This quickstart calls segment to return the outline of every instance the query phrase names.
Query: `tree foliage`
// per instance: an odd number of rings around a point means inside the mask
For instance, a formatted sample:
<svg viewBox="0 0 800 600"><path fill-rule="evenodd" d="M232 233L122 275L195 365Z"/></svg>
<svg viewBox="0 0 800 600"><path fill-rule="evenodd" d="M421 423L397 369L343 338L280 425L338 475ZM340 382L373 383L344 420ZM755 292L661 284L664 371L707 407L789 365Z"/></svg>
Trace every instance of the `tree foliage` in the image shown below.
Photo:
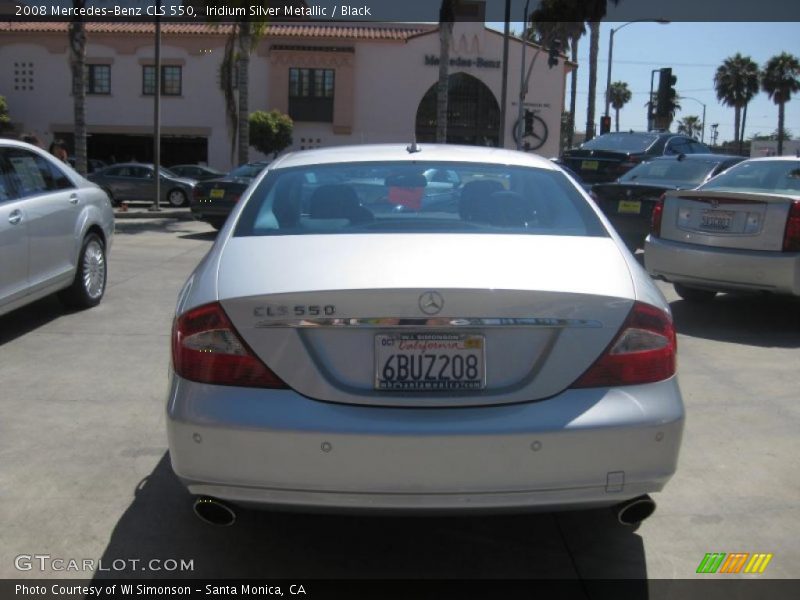
<svg viewBox="0 0 800 600"><path fill-rule="evenodd" d="M8 109L8 105L5 97L0 94L0 133L10 130L11 126L11 122Z"/></svg>
<svg viewBox="0 0 800 600"><path fill-rule="evenodd" d="M717 69L714 78L714 85L718 100L724 104L734 108L735 114L734 130L735 134L734 141L738 141L743 137L740 126L741 120L741 112L759 91L759 67L749 56L743 56L738 53L733 56L726 58Z"/></svg>
<svg viewBox="0 0 800 600"><path fill-rule="evenodd" d="M275 157L281 151L292 144L293 121L289 116L277 110L270 111L255 111L249 115L249 143L263 154Z"/></svg>
<svg viewBox="0 0 800 600"><path fill-rule="evenodd" d="M699 116L693 115L683 117L678 123L677 130L678 133L682 133L690 137L695 138L699 135L702 130L702 122Z"/></svg>
<svg viewBox="0 0 800 600"><path fill-rule="evenodd" d="M783 150L785 114L785 104L790 101L792 95L800 92L800 60L792 55L784 52L779 55L774 56L767 61L762 74L761 83L764 90L773 101L778 105L779 113L777 130L778 134L778 155L782 155Z"/></svg>
<svg viewBox="0 0 800 600"><path fill-rule="evenodd" d="M632 99L632 94L626 82L616 81L611 84L609 92L611 106L615 109L615 127L616 131L619 131L619 111Z"/></svg>

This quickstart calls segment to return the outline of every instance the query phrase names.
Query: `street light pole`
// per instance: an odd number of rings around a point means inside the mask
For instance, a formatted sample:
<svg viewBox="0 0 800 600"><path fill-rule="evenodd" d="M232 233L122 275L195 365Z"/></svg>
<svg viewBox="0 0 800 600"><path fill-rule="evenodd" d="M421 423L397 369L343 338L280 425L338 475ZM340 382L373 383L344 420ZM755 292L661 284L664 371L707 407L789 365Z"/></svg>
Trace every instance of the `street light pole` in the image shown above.
<svg viewBox="0 0 800 600"><path fill-rule="evenodd" d="M157 11L155 21L155 50L154 55L155 85L154 96L153 155L154 198L153 202L149 210L155 212L161 211L160 202L160 127L161 63L161 25L160 16L161 0L157 0Z"/></svg>
<svg viewBox="0 0 800 600"><path fill-rule="evenodd" d="M605 96L605 111L604 113L606 117L610 117L610 101L611 103L610 93L612 66L614 36L617 31L631 24L638 23L647 22L663 24L667 24L671 22L663 18L659 18L657 19L640 19L624 23L615 29L614 28L610 29L607 75L607 80Z"/></svg>
<svg viewBox="0 0 800 600"><path fill-rule="evenodd" d="M701 142L704 143L705 124L706 114L706 104L695 98L691 97L684 96L680 96L681 99L687 99L695 101L702 105L703 109L702 123L701 132Z"/></svg>

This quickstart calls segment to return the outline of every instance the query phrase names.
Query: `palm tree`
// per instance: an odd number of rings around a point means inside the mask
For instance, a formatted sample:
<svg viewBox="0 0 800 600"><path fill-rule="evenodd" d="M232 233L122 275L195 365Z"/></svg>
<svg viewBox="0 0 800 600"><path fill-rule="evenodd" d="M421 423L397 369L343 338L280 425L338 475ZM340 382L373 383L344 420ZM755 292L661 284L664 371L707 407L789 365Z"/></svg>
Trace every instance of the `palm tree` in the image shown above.
<svg viewBox="0 0 800 600"><path fill-rule="evenodd" d="M791 100L791 95L800 91L800 62L797 57L784 52L779 55L774 56L767 61L762 74L761 84L768 95L778 106L778 143L777 154L782 156L784 136L785 103Z"/></svg>
<svg viewBox="0 0 800 600"><path fill-rule="evenodd" d="M573 147L573 139L575 128L575 118L577 95L577 66L571 70L570 79L571 84L570 95L569 126L568 134L567 149ZM577 65L578 63L578 48L579 40L585 32L585 26L581 23L580 32L576 29L570 40L571 56L571 61Z"/></svg>
<svg viewBox="0 0 800 600"><path fill-rule="evenodd" d="M437 87L437 120L436 143L447 143L447 127L449 80L450 48L454 23L454 13L457 0L442 0L439 15L439 39L440 43L439 72Z"/></svg>
<svg viewBox="0 0 800 600"><path fill-rule="evenodd" d="M682 118L678 123L677 132L685 134L695 139L700 133L702 129L702 123L699 117L694 115L690 115Z"/></svg>
<svg viewBox="0 0 800 600"><path fill-rule="evenodd" d="M577 64L578 41L586 30L584 23L585 18L581 4L582 0L542 0L538 8L533 11L530 17L533 27L537 34L539 45L548 49L555 39L564 44L564 52L568 43L571 49L571 60ZM577 70L572 68L571 79L570 110L568 114L567 131L567 148L571 147L575 126L575 114L577 94Z"/></svg>
<svg viewBox="0 0 800 600"><path fill-rule="evenodd" d="M85 7L85 0L73 0L72 5L76 15L70 22L68 31L69 47L69 60L72 80L74 135L73 149L75 158L75 167L78 172L85 175L87 171L87 143L85 103L86 89L85 59L86 55L86 36L85 25L80 14Z"/></svg>
<svg viewBox="0 0 800 600"><path fill-rule="evenodd" d="M597 79L597 67L600 31L599 23L606 15L609 0L585 0L581 5L585 15L585 20L589 22L590 36L589 81L587 112L586 140L590 140L594 135L595 104ZM620 0L610 0L616 5Z"/></svg>
<svg viewBox="0 0 800 600"><path fill-rule="evenodd" d="M226 43L220 72L221 82L225 99L227 119L231 143L231 156L233 160L235 148L237 164L241 165L249 161L249 71L250 55L268 29L268 23L263 20L250 20L246 16L229 24L230 30ZM229 4L244 7L248 13L251 2L245 0L230 0ZM264 0L263 5L270 4Z"/></svg>
<svg viewBox="0 0 800 600"><path fill-rule="evenodd" d="M725 105L733 107L735 112L734 134L734 143L743 139L743 130L740 126L742 110L759 91L759 72L758 65L748 56L743 56L739 53L725 59L722 64L718 67L714 77L714 84L718 100Z"/></svg>
<svg viewBox="0 0 800 600"><path fill-rule="evenodd" d="M626 82L619 81L612 83L610 89L610 102L615 111L615 130L619 132L619 111L631 100L632 94Z"/></svg>

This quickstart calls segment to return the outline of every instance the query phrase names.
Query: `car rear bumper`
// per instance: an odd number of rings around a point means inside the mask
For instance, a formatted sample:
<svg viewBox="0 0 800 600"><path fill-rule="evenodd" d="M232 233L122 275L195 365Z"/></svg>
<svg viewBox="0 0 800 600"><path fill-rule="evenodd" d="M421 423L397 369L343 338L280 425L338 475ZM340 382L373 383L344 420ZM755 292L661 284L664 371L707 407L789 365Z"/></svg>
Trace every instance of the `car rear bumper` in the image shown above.
<svg viewBox="0 0 800 600"><path fill-rule="evenodd" d="M645 266L651 276L671 282L720 291L741 290L767 291L784 294L800 295L800 253L788 253L730 249L682 243L648 236L645 243Z"/></svg>
<svg viewBox="0 0 800 600"><path fill-rule="evenodd" d="M480 510L568 508L608 505L645 493L659 491L675 471L685 415L676 378L655 384L612 389L569 390L549 400L514 405L439 409L421 408L411 409L348 405L316 401L289 390L258 390L198 384L173 375L167 411L168 436L173 469L191 493L215 497L237 503L332 510Z"/></svg>

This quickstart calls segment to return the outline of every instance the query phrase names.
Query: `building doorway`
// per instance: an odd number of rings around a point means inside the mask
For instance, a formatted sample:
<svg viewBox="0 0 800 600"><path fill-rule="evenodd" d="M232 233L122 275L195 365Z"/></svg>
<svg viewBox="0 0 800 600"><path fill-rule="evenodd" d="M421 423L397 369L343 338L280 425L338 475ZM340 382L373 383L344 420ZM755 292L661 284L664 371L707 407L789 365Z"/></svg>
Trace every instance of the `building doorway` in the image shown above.
<svg viewBox="0 0 800 600"><path fill-rule="evenodd" d="M491 90L481 81L475 77L464 73L456 73L449 76L447 134L447 143L487 146L499 146L500 111L499 105ZM436 136L436 126L437 84L433 84L427 91L419 104L416 116L416 137L418 141L435 142Z"/></svg>

